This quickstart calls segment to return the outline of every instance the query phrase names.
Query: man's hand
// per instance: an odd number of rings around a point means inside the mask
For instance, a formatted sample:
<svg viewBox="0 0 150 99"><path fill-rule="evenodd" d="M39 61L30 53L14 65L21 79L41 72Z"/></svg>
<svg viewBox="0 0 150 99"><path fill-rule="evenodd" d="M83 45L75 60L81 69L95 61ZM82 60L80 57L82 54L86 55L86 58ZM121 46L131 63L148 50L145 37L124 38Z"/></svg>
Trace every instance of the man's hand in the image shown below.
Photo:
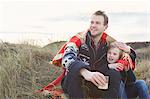
<svg viewBox="0 0 150 99"><path fill-rule="evenodd" d="M119 47L119 49L120 49L127 53L130 53L130 46L129 46L126 44L122 42L114 42L112 43Z"/></svg>
<svg viewBox="0 0 150 99"><path fill-rule="evenodd" d="M124 52L122 57L124 61L125 59L127 62L130 58L130 55Z"/></svg>
<svg viewBox="0 0 150 99"><path fill-rule="evenodd" d="M114 69L118 71L123 71L124 67L124 65L120 63L115 63L111 64L108 64L108 67L112 69Z"/></svg>
<svg viewBox="0 0 150 99"><path fill-rule="evenodd" d="M105 77L102 73L98 72L92 72L88 70L83 68L83 69L80 70L81 75L83 76L85 80L90 81L95 85L98 87L101 86L105 86L105 85L107 82Z"/></svg>

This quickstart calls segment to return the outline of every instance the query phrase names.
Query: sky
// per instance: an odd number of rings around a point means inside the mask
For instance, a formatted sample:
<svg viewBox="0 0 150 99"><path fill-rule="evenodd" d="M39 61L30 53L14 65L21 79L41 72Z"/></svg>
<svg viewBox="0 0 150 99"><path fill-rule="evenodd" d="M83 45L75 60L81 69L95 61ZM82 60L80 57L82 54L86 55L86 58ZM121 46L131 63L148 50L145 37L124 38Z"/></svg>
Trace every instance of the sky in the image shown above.
<svg viewBox="0 0 150 99"><path fill-rule="evenodd" d="M95 11L99 10L103 10L108 15L109 19L109 26L106 32L113 37L119 41L127 42L136 41L150 41L150 1L148 0L0 0L0 40L5 42L20 43L27 41L28 42L35 43L42 46L46 45L51 42L56 41L67 40L72 36L77 33L85 30L89 28L90 21L90 17Z"/></svg>

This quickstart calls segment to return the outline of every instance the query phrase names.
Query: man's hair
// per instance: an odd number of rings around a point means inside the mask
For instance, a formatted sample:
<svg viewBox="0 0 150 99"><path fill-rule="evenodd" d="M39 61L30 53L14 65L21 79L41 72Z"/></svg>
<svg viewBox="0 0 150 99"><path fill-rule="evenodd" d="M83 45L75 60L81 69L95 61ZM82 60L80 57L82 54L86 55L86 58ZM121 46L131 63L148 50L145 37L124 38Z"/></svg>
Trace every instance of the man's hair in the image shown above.
<svg viewBox="0 0 150 99"><path fill-rule="evenodd" d="M98 10L100 11L96 11L93 15L100 15L104 17L104 25L107 25L108 23L108 16L103 12L105 11Z"/></svg>

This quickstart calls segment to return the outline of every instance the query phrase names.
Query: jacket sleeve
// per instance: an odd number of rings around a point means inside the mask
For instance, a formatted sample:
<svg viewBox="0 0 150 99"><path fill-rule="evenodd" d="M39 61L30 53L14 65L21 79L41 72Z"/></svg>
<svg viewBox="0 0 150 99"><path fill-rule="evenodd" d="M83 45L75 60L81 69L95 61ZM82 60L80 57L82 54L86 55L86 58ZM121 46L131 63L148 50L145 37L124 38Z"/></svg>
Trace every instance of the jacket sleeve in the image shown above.
<svg viewBox="0 0 150 99"><path fill-rule="evenodd" d="M135 62L136 56L136 55L135 51L131 48L130 49L131 53L129 54L133 62L134 60Z"/></svg>
<svg viewBox="0 0 150 99"><path fill-rule="evenodd" d="M89 69L89 66L79 59L77 58L78 54L78 47L76 47L76 45L72 42L70 43L68 43L65 49L64 54L62 58L62 64L66 69L67 70L71 71L69 70L73 71L71 72L79 73L80 69L83 68Z"/></svg>
<svg viewBox="0 0 150 99"><path fill-rule="evenodd" d="M136 57L136 53L131 47L130 49L130 54L129 54L132 61L132 64L131 69L134 70L135 68L135 63Z"/></svg>
<svg viewBox="0 0 150 99"><path fill-rule="evenodd" d="M131 48L130 49L131 51L129 55L130 55L131 61L129 61L129 65L131 65L129 70L127 71L125 71L121 72L123 79L123 81L127 84L131 84L131 83L136 81L136 77L134 73L133 72L134 68L135 70L135 63L136 55L135 51Z"/></svg>
<svg viewBox="0 0 150 99"><path fill-rule="evenodd" d="M135 82L136 78L135 75L131 69L127 71L127 81L130 82Z"/></svg>
<svg viewBox="0 0 150 99"><path fill-rule="evenodd" d="M122 71L121 73L123 82L126 84L130 84L136 81L136 77L132 70L130 69L127 71Z"/></svg>

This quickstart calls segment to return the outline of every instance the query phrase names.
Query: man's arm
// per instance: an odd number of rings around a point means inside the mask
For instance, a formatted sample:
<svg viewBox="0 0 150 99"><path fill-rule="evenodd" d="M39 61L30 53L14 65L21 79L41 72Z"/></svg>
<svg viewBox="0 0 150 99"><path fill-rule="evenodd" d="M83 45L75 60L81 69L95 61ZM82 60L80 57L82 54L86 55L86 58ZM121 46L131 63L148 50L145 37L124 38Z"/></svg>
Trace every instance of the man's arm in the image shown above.
<svg viewBox="0 0 150 99"><path fill-rule="evenodd" d="M74 46L66 46L63 58L62 59L62 64L67 70L73 74L83 76L84 79L88 81L90 81L95 85L98 87L100 86L104 86L106 83L106 79L104 75L102 73L98 72L92 72L88 70L89 68L90 67L83 62L77 58L78 54L78 49ZM71 44L70 44L68 45L73 45Z"/></svg>
<svg viewBox="0 0 150 99"><path fill-rule="evenodd" d="M65 49L64 54L62 58L62 64L66 69L66 70L70 71L70 69L72 73L80 74L79 73L81 68L89 69L89 66L82 61L77 58L78 54L78 49L74 43L72 42L70 43L68 43Z"/></svg>

